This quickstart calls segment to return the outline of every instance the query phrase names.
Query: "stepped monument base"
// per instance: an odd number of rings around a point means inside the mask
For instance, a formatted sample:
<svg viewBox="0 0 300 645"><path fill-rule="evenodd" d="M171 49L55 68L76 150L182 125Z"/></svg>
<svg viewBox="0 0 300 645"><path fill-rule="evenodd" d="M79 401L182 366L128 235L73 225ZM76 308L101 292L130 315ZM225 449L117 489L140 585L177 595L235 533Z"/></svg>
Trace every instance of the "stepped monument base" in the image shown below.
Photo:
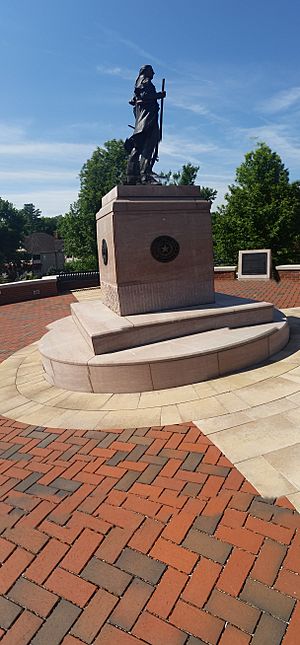
<svg viewBox="0 0 300 645"><path fill-rule="evenodd" d="M256 302L214 293L213 280L214 276L210 208L210 202L200 199L199 187L195 186L117 186L102 199L102 207L97 216L97 232L101 286L101 300L71 304L71 315L48 326L49 330L39 344L46 379L56 386L70 390L90 392L138 392L169 388L199 382L247 367L264 360L282 348L288 342L289 330L285 317L274 309L272 303Z"/></svg>

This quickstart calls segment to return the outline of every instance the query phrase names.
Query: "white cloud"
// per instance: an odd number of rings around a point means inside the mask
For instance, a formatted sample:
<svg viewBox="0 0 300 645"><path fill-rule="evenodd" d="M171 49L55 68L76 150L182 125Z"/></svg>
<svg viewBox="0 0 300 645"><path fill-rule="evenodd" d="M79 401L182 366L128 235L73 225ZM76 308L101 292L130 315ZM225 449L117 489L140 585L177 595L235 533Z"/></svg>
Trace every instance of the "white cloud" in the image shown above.
<svg viewBox="0 0 300 645"><path fill-rule="evenodd" d="M17 142L24 139L25 134L25 128L21 125L17 125L1 122L0 123L0 143L6 144L5 143Z"/></svg>
<svg viewBox="0 0 300 645"><path fill-rule="evenodd" d="M190 162L195 163L199 163L199 155L205 154L218 151L218 147L213 143L197 143L194 139L190 139L176 136L166 135L161 145L161 151L164 156L169 158L178 160L184 163Z"/></svg>
<svg viewBox="0 0 300 645"><path fill-rule="evenodd" d="M129 39L125 38L116 31L111 29L105 28L104 29L101 25L100 29L111 42L112 43L117 43L125 45L127 47L146 59L145 64L149 61L155 62L160 65L163 65L162 61L154 56L149 52L145 50L139 45L133 41Z"/></svg>
<svg viewBox="0 0 300 645"><path fill-rule="evenodd" d="M45 189L47 190L25 192L13 193L7 192L1 195L2 198L7 200L14 204L18 208L22 208L25 203L33 203L42 211L42 215L47 216L52 216L60 214L63 214L69 210L70 204L76 200L78 195L78 189L74 188L75 189L56 190L58 189L53 190Z"/></svg>
<svg viewBox="0 0 300 645"><path fill-rule="evenodd" d="M55 215L68 211L70 203L77 199L79 187L79 172L82 165L95 149L96 144L90 143L72 143L56 140L45 141L31 139L28 133L28 128L22 125L0 122L0 167L1 197L10 201L20 208L25 203L35 203L44 215Z"/></svg>
<svg viewBox="0 0 300 645"><path fill-rule="evenodd" d="M128 68L125 68L117 66L113 66L97 65L97 71L101 74L119 77L125 80L134 80L137 74L132 70Z"/></svg>
<svg viewBox="0 0 300 645"><path fill-rule="evenodd" d="M61 169L56 171L45 169L47 170L41 170L37 168L29 170L23 169L13 171L7 170L0 170L0 180L8 182L20 182L24 181L41 182L56 182L60 183L68 181L68 182L76 180L76 174L72 171L68 171Z"/></svg>
<svg viewBox="0 0 300 645"><path fill-rule="evenodd" d="M182 100L170 97L169 99L168 97L168 103L173 106L182 109L190 111L198 115L208 115L209 111L204 105L200 103L184 101Z"/></svg>
<svg viewBox="0 0 300 645"><path fill-rule="evenodd" d="M61 142L35 141L28 141L30 140L10 143L0 143L0 155L39 158L44 158L45 160L61 158L72 160L85 158L92 153L97 144L82 144Z"/></svg>
<svg viewBox="0 0 300 645"><path fill-rule="evenodd" d="M266 142L270 147L282 156L284 164L290 160L294 162L300 162L300 146L296 143L293 135L289 132L289 128L284 124L271 124L266 126L247 128L240 128L236 130L236 136L240 138L242 134L249 139Z"/></svg>
<svg viewBox="0 0 300 645"><path fill-rule="evenodd" d="M296 86L282 91L267 99L260 104L260 108L265 112L271 113L275 113L287 110L298 102L300 101L300 86Z"/></svg>

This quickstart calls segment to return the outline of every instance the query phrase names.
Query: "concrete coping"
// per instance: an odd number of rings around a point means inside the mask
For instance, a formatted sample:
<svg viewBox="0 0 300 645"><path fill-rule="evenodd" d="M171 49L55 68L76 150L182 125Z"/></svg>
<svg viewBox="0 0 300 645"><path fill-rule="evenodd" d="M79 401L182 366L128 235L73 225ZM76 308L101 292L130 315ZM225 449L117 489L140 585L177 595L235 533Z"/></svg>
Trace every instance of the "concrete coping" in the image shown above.
<svg viewBox="0 0 300 645"><path fill-rule="evenodd" d="M102 206L107 204L116 199L136 199L134 198L143 199L160 198L160 199L172 197L176 199L181 198L199 198L200 186L190 185L181 186L143 185L117 185L102 198Z"/></svg>
<svg viewBox="0 0 300 645"><path fill-rule="evenodd" d="M292 264L290 265L280 265L276 266L276 270L285 271L300 271L300 264Z"/></svg>
<svg viewBox="0 0 300 645"><path fill-rule="evenodd" d="M214 268L214 272L234 272L237 270L237 266L215 266Z"/></svg>
<svg viewBox="0 0 300 645"><path fill-rule="evenodd" d="M53 276L45 276L42 278L35 279L31 280L22 280L13 282L3 283L0 284L0 290L7 287L11 288L18 287L33 285L37 285L45 282L45 281L52 282L57 280L57 276Z"/></svg>

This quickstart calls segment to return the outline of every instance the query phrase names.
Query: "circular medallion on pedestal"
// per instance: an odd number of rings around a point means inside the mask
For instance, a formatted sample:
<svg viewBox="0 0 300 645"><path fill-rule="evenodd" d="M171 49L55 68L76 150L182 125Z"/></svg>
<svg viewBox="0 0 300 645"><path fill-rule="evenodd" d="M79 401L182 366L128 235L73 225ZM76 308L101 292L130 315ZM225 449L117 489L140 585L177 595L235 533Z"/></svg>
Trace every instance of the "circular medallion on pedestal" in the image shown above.
<svg viewBox="0 0 300 645"><path fill-rule="evenodd" d="M180 250L180 246L177 240L170 236L164 235L156 238L153 241L150 248L152 257L156 260L163 263L170 262L174 260L178 255Z"/></svg>
<svg viewBox="0 0 300 645"><path fill-rule="evenodd" d="M108 264L108 248L107 243L105 239L102 239L102 243L101 250L103 262L105 266Z"/></svg>

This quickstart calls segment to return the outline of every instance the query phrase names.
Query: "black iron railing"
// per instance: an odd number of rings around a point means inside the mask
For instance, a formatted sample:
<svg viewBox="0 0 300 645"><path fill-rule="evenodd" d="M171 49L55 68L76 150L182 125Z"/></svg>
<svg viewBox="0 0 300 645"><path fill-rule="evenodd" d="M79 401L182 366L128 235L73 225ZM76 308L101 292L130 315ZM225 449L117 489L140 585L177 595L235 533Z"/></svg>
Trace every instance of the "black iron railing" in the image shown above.
<svg viewBox="0 0 300 645"><path fill-rule="evenodd" d="M81 288L92 286L96 286L100 284L100 280L99 271L80 271L76 272L62 272L58 275L57 280L57 284L59 292L60 291L72 289Z"/></svg>

